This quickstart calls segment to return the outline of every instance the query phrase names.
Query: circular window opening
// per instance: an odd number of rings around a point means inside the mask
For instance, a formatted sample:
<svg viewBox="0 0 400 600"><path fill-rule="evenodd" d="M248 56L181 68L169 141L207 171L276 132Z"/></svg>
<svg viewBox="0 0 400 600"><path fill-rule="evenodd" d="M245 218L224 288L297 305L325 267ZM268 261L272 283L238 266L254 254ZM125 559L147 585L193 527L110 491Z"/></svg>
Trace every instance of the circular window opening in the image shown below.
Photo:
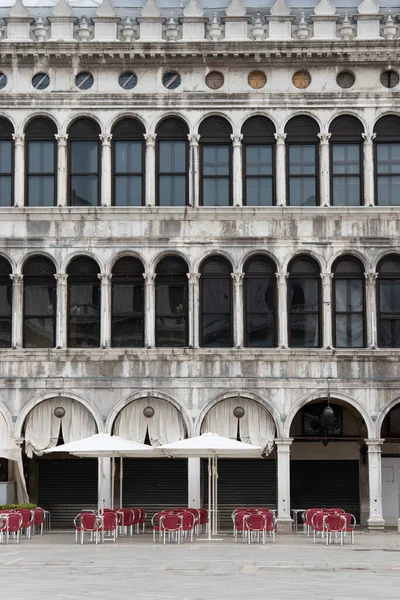
<svg viewBox="0 0 400 600"><path fill-rule="evenodd" d="M7 77L4 73L0 72L0 89L2 89L6 87L8 81Z"/></svg>
<svg viewBox="0 0 400 600"><path fill-rule="evenodd" d="M206 85L211 89L218 89L222 87L224 83L224 78L223 74L217 71L213 71L209 73L208 73L205 79Z"/></svg>
<svg viewBox="0 0 400 600"><path fill-rule="evenodd" d="M348 89L352 87L354 85L355 81L355 77L352 72L344 71L340 73L339 73L336 79L337 85L342 88L344 89Z"/></svg>
<svg viewBox="0 0 400 600"><path fill-rule="evenodd" d="M80 72L75 78L75 85L81 90L86 90L91 88L94 82L94 80L93 75L89 72Z"/></svg>
<svg viewBox="0 0 400 600"><path fill-rule="evenodd" d="M175 71L168 71L163 74L162 79L163 86L168 89L176 89L181 83L181 77L179 73Z"/></svg>
<svg viewBox="0 0 400 600"><path fill-rule="evenodd" d="M250 86L254 89L259 89L263 88L266 84L267 80L265 73L259 70L255 70L250 73L248 77L248 82Z"/></svg>
<svg viewBox="0 0 400 600"><path fill-rule="evenodd" d="M45 73L39 73L35 75L34 75L32 79L32 85L35 89L39 90L43 90L47 88L50 84L50 80L49 76Z"/></svg>
<svg viewBox="0 0 400 600"><path fill-rule="evenodd" d="M399 82L399 75L396 71L392 70L387 70L382 73L380 77L380 81L383 86L387 88L394 88Z"/></svg>
<svg viewBox="0 0 400 600"><path fill-rule="evenodd" d="M138 79L137 78L136 74L132 72L125 72L119 76L119 83L120 87L126 90L130 90L134 88L137 84Z"/></svg>
<svg viewBox="0 0 400 600"><path fill-rule="evenodd" d="M292 80L292 82L295 87L299 89L304 89L308 87L310 85L311 81L311 76L309 72L307 71L298 71L293 75Z"/></svg>

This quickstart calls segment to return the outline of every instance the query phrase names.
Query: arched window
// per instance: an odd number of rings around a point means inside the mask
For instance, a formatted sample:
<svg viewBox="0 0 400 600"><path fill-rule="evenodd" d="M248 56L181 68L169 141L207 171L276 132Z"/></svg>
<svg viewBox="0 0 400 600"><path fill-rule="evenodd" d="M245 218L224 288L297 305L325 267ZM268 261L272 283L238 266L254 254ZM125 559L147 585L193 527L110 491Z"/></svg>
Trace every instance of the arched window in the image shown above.
<svg viewBox="0 0 400 600"><path fill-rule="evenodd" d="M333 287L333 311L334 333L334 346L340 348L365 347L365 284L364 269L362 263L356 258L347 256L337 259L334 264L332 269L334 274Z"/></svg>
<svg viewBox="0 0 400 600"><path fill-rule="evenodd" d="M112 338L111 345L114 347L144 347L144 281L143 274L144 270L141 261L133 257L123 257L115 263L112 273Z"/></svg>
<svg viewBox="0 0 400 600"><path fill-rule="evenodd" d="M261 256L253 256L245 263L244 270L245 275L244 282L245 334L245 346L252 347L272 347L276 345L276 268L273 262L268 258Z"/></svg>
<svg viewBox="0 0 400 600"><path fill-rule="evenodd" d="M100 204L100 138L99 140L100 128L96 122L87 118L75 120L71 125L68 132L69 158L69 205L86 207L89 206L96 206Z"/></svg>
<svg viewBox="0 0 400 600"><path fill-rule="evenodd" d="M363 138L362 140L363 126L357 118L347 115L338 117L330 124L330 131L331 135L330 142L331 174L331 204L335 206L358 206L362 204L362 156Z"/></svg>
<svg viewBox="0 0 400 600"><path fill-rule="evenodd" d="M289 298L289 344L293 347L319 347L321 343L320 288L320 270L316 261L311 258L302 256L293 259L289 266L289 284L288 288Z"/></svg>
<svg viewBox="0 0 400 600"><path fill-rule="evenodd" d="M10 277L12 271L10 263L4 258L0 256L0 348L9 348L11 345L12 321L12 281Z"/></svg>
<svg viewBox="0 0 400 600"><path fill-rule="evenodd" d="M243 165L243 204L249 206L271 206L275 204L275 184L274 180L275 138L274 139L275 128L273 124L269 119L260 116L256 116L247 120L242 128L243 140L242 139Z"/></svg>
<svg viewBox="0 0 400 600"><path fill-rule="evenodd" d="M391 115L380 118L375 125L374 130L376 136L374 141L375 155L375 204L383 206L400 206L400 117Z"/></svg>
<svg viewBox="0 0 400 600"><path fill-rule="evenodd" d="M56 271L54 264L50 259L42 256L34 256L25 263L23 271L24 277L24 299L23 322L23 345L27 348L50 348L55 346L56 326L56 280L54 276Z"/></svg>
<svg viewBox="0 0 400 600"><path fill-rule="evenodd" d="M205 119L201 124L199 129L201 156L200 158L201 170L200 197L202 206L228 206L232 204L232 142L230 136L233 130L227 120L217 116L213 116Z"/></svg>
<svg viewBox="0 0 400 600"><path fill-rule="evenodd" d="M76 348L83 347L100 347L100 281L98 277L99 271L99 265L93 260L86 257L76 257L70 263L67 270L68 278L68 346Z"/></svg>
<svg viewBox="0 0 400 600"><path fill-rule="evenodd" d="M383 347L396 348L400 347L400 257L396 255L392 255L386 257L380 261L377 269L378 275L377 297L378 311L378 346Z"/></svg>
<svg viewBox="0 0 400 600"><path fill-rule="evenodd" d="M200 304L201 308L200 339L200 345L203 347L233 347L232 296L232 267L228 260L219 256L214 256L205 260L201 266L200 290L201 294Z"/></svg>
<svg viewBox="0 0 400 600"><path fill-rule="evenodd" d="M157 156L156 160L157 168L157 187L156 192L157 204L160 206L184 206L188 204L188 165L189 161L188 150L188 128L186 124L183 120L175 118L166 118L158 126L156 131L157 135Z"/></svg>
<svg viewBox="0 0 400 600"><path fill-rule="evenodd" d="M117 122L114 126L112 132L113 188L113 204L116 206L140 206L144 205L144 195L145 191L144 182L145 167L143 138L145 131L143 125L137 119L126 118Z"/></svg>
<svg viewBox="0 0 400 600"><path fill-rule="evenodd" d="M30 121L25 130L26 146L26 206L56 206L57 179L56 177L57 169L57 151L55 136L57 132L56 126L52 120L44 117L39 117Z"/></svg>
<svg viewBox="0 0 400 600"><path fill-rule="evenodd" d="M319 204L319 177L318 173L319 165L318 157L319 141L318 135L319 131L319 127L315 120L307 116L299 116L291 119L287 124L285 130L287 135L286 140L286 146L287 178L288 182L287 189L287 204L291 206L315 206Z"/></svg>
<svg viewBox="0 0 400 600"><path fill-rule="evenodd" d="M0 207L11 207L14 203L14 184L13 180L14 162L14 144L12 136L14 132L13 128L10 122L4 118L0 118Z"/></svg>
<svg viewBox="0 0 400 600"><path fill-rule="evenodd" d="M156 347L183 347L188 345L188 280L187 275L188 269L187 264L182 258L174 256L169 256L162 259L158 264L156 270Z"/></svg>

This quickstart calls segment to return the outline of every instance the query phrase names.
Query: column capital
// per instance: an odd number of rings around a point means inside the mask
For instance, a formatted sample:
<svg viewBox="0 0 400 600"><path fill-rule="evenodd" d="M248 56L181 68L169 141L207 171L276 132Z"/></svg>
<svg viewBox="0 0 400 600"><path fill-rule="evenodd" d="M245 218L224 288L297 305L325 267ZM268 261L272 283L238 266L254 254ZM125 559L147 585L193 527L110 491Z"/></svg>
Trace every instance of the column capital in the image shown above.
<svg viewBox="0 0 400 600"><path fill-rule="evenodd" d="M287 136L287 134L285 133L274 133L274 136L277 143L277 145L283 145L285 144L285 140Z"/></svg>
<svg viewBox="0 0 400 600"><path fill-rule="evenodd" d="M148 285L150 286L155 284L156 273L143 273L143 277L145 281L146 285Z"/></svg>
<svg viewBox="0 0 400 600"><path fill-rule="evenodd" d="M151 146L149 147L155 146L155 145L157 134L144 134L144 138L146 141L146 146Z"/></svg>
<svg viewBox="0 0 400 600"><path fill-rule="evenodd" d="M14 141L16 146L25 144L24 143L25 138L25 134L12 134L12 138Z"/></svg>
<svg viewBox="0 0 400 600"><path fill-rule="evenodd" d="M323 284L329 284L333 278L333 273L327 272L323 272L325 273L320 273L320 276L322 280Z"/></svg>
<svg viewBox="0 0 400 600"><path fill-rule="evenodd" d="M374 272L370 272L364 274L366 281L368 285L375 285L376 280L378 276L378 273Z"/></svg>
<svg viewBox="0 0 400 600"><path fill-rule="evenodd" d="M66 285L68 277L68 274L64 273L56 273L58 274L54 274L54 276L56 280L58 285Z"/></svg>
<svg viewBox="0 0 400 600"><path fill-rule="evenodd" d="M328 145L332 134L330 133L318 133L317 135L320 140L320 145Z"/></svg>
<svg viewBox="0 0 400 600"><path fill-rule="evenodd" d="M198 273L192 272L194 273L188 273L186 274L189 281L189 283L191 283L195 284L200 279L201 275L202 274Z"/></svg>
<svg viewBox="0 0 400 600"><path fill-rule="evenodd" d="M9 274L10 277L13 282L13 285L18 286L22 286L23 282L23 277L25 277L21 274Z"/></svg>
<svg viewBox="0 0 400 600"><path fill-rule="evenodd" d="M287 272L277 272L275 275L277 279L278 285L286 285L287 278L289 277L289 273Z"/></svg>
<svg viewBox="0 0 400 600"><path fill-rule="evenodd" d="M198 146L201 136L198 134L189 134L187 135L189 142L190 146Z"/></svg>
<svg viewBox="0 0 400 600"><path fill-rule="evenodd" d="M97 276L101 282L102 285L108 285L112 278L112 274L106 273L98 273Z"/></svg>
<svg viewBox="0 0 400 600"><path fill-rule="evenodd" d="M99 137L102 143L102 146L109 146L111 145L111 141L113 136L110 134L99 134Z"/></svg>
<svg viewBox="0 0 400 600"><path fill-rule="evenodd" d="M242 272L233 272L232 274L231 272L231 277L236 285L241 285L242 282L244 277L244 273Z"/></svg>
<svg viewBox="0 0 400 600"><path fill-rule="evenodd" d="M230 139L231 137L233 147L241 147L243 136L243 134L230 134Z"/></svg>
<svg viewBox="0 0 400 600"><path fill-rule="evenodd" d="M366 439L364 440L368 447L368 453L381 453L381 447L386 439L382 439L380 438L378 439Z"/></svg>
<svg viewBox="0 0 400 600"><path fill-rule="evenodd" d="M66 146L68 138L68 134L55 134L55 139L57 140L58 144L59 147Z"/></svg>
<svg viewBox="0 0 400 600"><path fill-rule="evenodd" d="M274 441L278 451L289 451L291 445L294 440L294 438L275 438Z"/></svg>
<svg viewBox="0 0 400 600"><path fill-rule="evenodd" d="M376 137L376 133L361 133L362 137L364 140L364 144L372 144L374 140Z"/></svg>

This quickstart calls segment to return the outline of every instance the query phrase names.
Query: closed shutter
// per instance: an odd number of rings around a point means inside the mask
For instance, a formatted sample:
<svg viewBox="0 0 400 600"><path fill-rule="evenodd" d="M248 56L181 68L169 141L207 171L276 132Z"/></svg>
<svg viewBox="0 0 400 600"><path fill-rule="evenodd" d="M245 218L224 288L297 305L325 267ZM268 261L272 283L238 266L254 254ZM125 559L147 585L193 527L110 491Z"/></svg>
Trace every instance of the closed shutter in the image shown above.
<svg viewBox="0 0 400 600"><path fill-rule="evenodd" d="M293 459L290 464L291 474L291 508L305 508L318 507L322 508L337 507L354 514L359 524L360 520L359 468L359 461L351 460L314 460L301 461Z"/></svg>
<svg viewBox="0 0 400 600"><path fill-rule="evenodd" d="M52 528L72 528L74 517L83 509L97 509L98 491L98 459L47 459L38 461L38 504L51 512Z"/></svg>

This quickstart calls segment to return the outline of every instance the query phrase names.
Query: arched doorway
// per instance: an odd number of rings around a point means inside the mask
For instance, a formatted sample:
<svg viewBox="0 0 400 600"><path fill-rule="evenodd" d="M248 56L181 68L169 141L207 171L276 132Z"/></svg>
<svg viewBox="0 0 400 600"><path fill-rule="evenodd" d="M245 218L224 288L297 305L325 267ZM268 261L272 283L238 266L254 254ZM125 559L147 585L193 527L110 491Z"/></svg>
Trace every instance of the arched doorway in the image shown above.
<svg viewBox="0 0 400 600"><path fill-rule="evenodd" d="M25 469L30 500L51 512L53 527L58 528L70 527L76 514L83 509L96 509L98 489L98 465L96 459L82 459L66 454L44 454L44 450L93 435L98 432L95 418L83 404L70 398L57 397L42 401L34 406L26 416L22 429Z"/></svg>
<svg viewBox="0 0 400 600"><path fill-rule="evenodd" d="M291 475L291 509L317 507L340 507L355 515L358 523L365 522L369 514L367 446L364 441L368 436L367 427L361 414L349 403L327 395L309 402L300 408L294 417L290 429L290 437L292 438L290 471Z"/></svg>
<svg viewBox="0 0 400 600"><path fill-rule="evenodd" d="M397 526L400 515L400 401L388 411L383 420L380 432L380 438L383 442L381 447L382 453L382 500L383 516L386 526Z"/></svg>

